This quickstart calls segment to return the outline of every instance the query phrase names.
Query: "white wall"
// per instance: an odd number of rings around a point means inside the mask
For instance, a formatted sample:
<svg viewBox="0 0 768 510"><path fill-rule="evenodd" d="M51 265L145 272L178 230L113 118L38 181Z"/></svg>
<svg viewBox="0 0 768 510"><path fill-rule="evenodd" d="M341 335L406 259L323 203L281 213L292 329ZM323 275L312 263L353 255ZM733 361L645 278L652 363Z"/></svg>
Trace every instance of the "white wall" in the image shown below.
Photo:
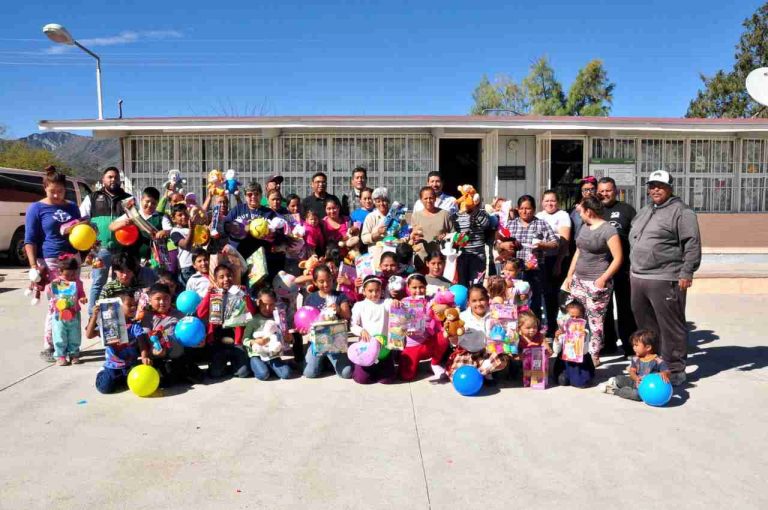
<svg viewBox="0 0 768 510"><path fill-rule="evenodd" d="M499 180L498 184L499 188L499 196L516 201L518 197L524 194L530 194L535 196L536 146L536 140L535 136L512 136L500 135L498 138L498 166L511 166L524 165L526 168L526 180ZM509 141L513 139L517 140L516 146L513 150L509 149Z"/></svg>

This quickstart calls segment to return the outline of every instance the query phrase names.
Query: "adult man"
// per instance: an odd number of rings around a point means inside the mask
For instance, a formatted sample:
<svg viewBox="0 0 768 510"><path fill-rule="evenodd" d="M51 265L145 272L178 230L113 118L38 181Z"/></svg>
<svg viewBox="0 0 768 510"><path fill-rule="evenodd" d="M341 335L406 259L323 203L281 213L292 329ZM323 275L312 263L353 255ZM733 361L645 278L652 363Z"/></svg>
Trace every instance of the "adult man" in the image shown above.
<svg viewBox="0 0 768 510"><path fill-rule="evenodd" d="M97 239L101 246L96 256L101 263L100 267L93 267L91 273L92 283L89 293L88 309L89 315L107 280L111 268L112 256L123 250L108 227L110 223L125 213L121 201L132 196L122 189L119 170L115 167L109 167L104 170L101 181L101 189L93 192L82 201L80 207L81 218L88 218L97 228Z"/></svg>
<svg viewBox="0 0 768 510"><path fill-rule="evenodd" d="M663 170L658 170L651 173L648 180L648 190L652 203L640 211L633 221L630 233L631 283L631 297L632 309L639 328L653 330L659 334L661 346L661 356L669 365L671 373L670 380L674 386L685 382L685 360L687 353L687 334L685 316L686 291L691 286L694 272L699 268L701 257L701 245L697 216L679 197L673 196L672 179L669 173Z"/></svg>
<svg viewBox="0 0 768 510"><path fill-rule="evenodd" d="M325 207L325 203L328 198L334 198L338 201L338 198L331 194L327 193L327 177L325 173L321 172L316 172L312 177L311 184L313 192L302 200L302 211L312 210L321 219L326 216Z"/></svg>
<svg viewBox="0 0 768 510"><path fill-rule="evenodd" d="M247 228L249 221L256 218L266 218L269 211L267 208L260 205L262 193L262 188L258 182L251 181L244 187L245 201L237 205L229 211L225 219L225 226L230 234L230 244L238 250L244 258L248 258L252 253L262 246L266 246L267 242L255 238L246 232L242 239L237 239L234 234L235 230L231 227L231 223L236 221Z"/></svg>
<svg viewBox="0 0 768 510"><path fill-rule="evenodd" d="M281 186L284 180L283 176L276 174L270 176L266 183L265 190L261 199L260 205L264 207L268 207L268 199L269 193L273 190L281 191ZM285 200L282 200L281 204L284 206L286 205Z"/></svg>
<svg viewBox="0 0 768 510"><path fill-rule="evenodd" d="M360 195L362 191L367 185L367 171L363 166L358 166L353 170L351 180L352 188L352 195L350 196L343 194L341 201L341 216L350 216L351 212L360 207Z"/></svg>
<svg viewBox="0 0 768 510"><path fill-rule="evenodd" d="M439 171L432 171L428 173L427 185L431 187L435 192L436 198L435 206L440 209L446 210L450 214L455 214L458 210L455 197L448 195L442 191L443 185L441 175ZM422 211L424 207L420 200L417 200L413 207L412 212Z"/></svg>
<svg viewBox="0 0 768 510"><path fill-rule="evenodd" d="M622 338L622 345L624 352L628 357L635 353L629 340L630 335L637 329L631 307L630 281L629 276L630 265L629 256L629 236L632 220L636 215L636 211L631 205L624 202L617 201L617 187L614 179L610 177L602 177L597 184L597 194L603 205L603 219L609 222L618 231L624 257L622 266L613 278L614 294L616 302L618 329L618 338ZM613 315L614 307L612 299L605 316L604 329L604 343L603 352L615 351L617 338Z"/></svg>

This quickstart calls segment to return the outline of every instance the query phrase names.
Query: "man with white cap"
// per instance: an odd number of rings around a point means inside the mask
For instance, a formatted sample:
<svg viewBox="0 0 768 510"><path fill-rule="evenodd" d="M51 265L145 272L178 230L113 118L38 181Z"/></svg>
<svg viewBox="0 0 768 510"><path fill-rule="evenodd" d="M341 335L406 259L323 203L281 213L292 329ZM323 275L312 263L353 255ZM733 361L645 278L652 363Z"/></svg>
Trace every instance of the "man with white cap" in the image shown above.
<svg viewBox="0 0 768 510"><path fill-rule="evenodd" d="M660 355L668 363L671 373L670 380L674 386L685 382L685 361L687 354L687 331L685 313L686 291L692 285L693 275L699 267L701 259L701 244L698 222L695 212L678 197L673 195L672 178L667 171L658 170L651 173L648 179L648 194L653 202L641 210L633 220L630 233L631 287L631 305L639 329L650 329L660 335Z"/></svg>

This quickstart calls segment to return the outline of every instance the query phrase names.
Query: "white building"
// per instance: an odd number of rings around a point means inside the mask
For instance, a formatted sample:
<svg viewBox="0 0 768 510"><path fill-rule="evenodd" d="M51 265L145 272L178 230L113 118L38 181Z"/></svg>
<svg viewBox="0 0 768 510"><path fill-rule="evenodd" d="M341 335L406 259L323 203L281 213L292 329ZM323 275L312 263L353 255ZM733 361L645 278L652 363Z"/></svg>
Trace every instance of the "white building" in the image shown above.
<svg viewBox="0 0 768 510"><path fill-rule="evenodd" d="M360 164L368 169L370 186L387 186L396 199L412 204L429 171L440 169L449 192L462 183L474 183L484 197L499 195L514 199L525 193L539 197L544 189L552 187L566 194L574 192L574 184L582 175L611 176L617 181L625 199L637 207L643 205L645 179L652 170L667 169L675 178L675 192L700 213L768 213L768 121L760 119L716 119L620 118L510 116L299 116L291 117L191 117L40 121L40 130L91 130L95 136L121 138L124 170L136 189L162 185L170 168L180 169L189 182L188 188L201 195L210 169L237 169L239 181L255 180L264 183L268 175L279 172L285 179L283 190L304 196L309 193L309 181L314 171L325 171L329 177L329 191L340 195L348 189L351 170Z"/></svg>

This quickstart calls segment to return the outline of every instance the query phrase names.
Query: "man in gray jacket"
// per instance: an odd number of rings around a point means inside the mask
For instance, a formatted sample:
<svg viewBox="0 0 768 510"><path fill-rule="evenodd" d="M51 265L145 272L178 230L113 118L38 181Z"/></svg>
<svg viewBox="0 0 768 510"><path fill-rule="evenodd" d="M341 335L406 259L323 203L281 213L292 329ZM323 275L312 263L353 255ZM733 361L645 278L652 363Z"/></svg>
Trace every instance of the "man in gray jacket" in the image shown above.
<svg viewBox="0 0 768 510"><path fill-rule="evenodd" d="M669 173L663 170L651 172L648 182L648 193L653 203L641 210L633 220L630 233L631 289L631 305L638 327L655 331L659 335L661 348L659 353L668 364L672 373L670 380L674 386L685 382L685 359L687 355L687 332L685 314L686 291L691 286L694 272L699 268L701 257L701 242L696 214L679 197L673 196L672 179Z"/></svg>

